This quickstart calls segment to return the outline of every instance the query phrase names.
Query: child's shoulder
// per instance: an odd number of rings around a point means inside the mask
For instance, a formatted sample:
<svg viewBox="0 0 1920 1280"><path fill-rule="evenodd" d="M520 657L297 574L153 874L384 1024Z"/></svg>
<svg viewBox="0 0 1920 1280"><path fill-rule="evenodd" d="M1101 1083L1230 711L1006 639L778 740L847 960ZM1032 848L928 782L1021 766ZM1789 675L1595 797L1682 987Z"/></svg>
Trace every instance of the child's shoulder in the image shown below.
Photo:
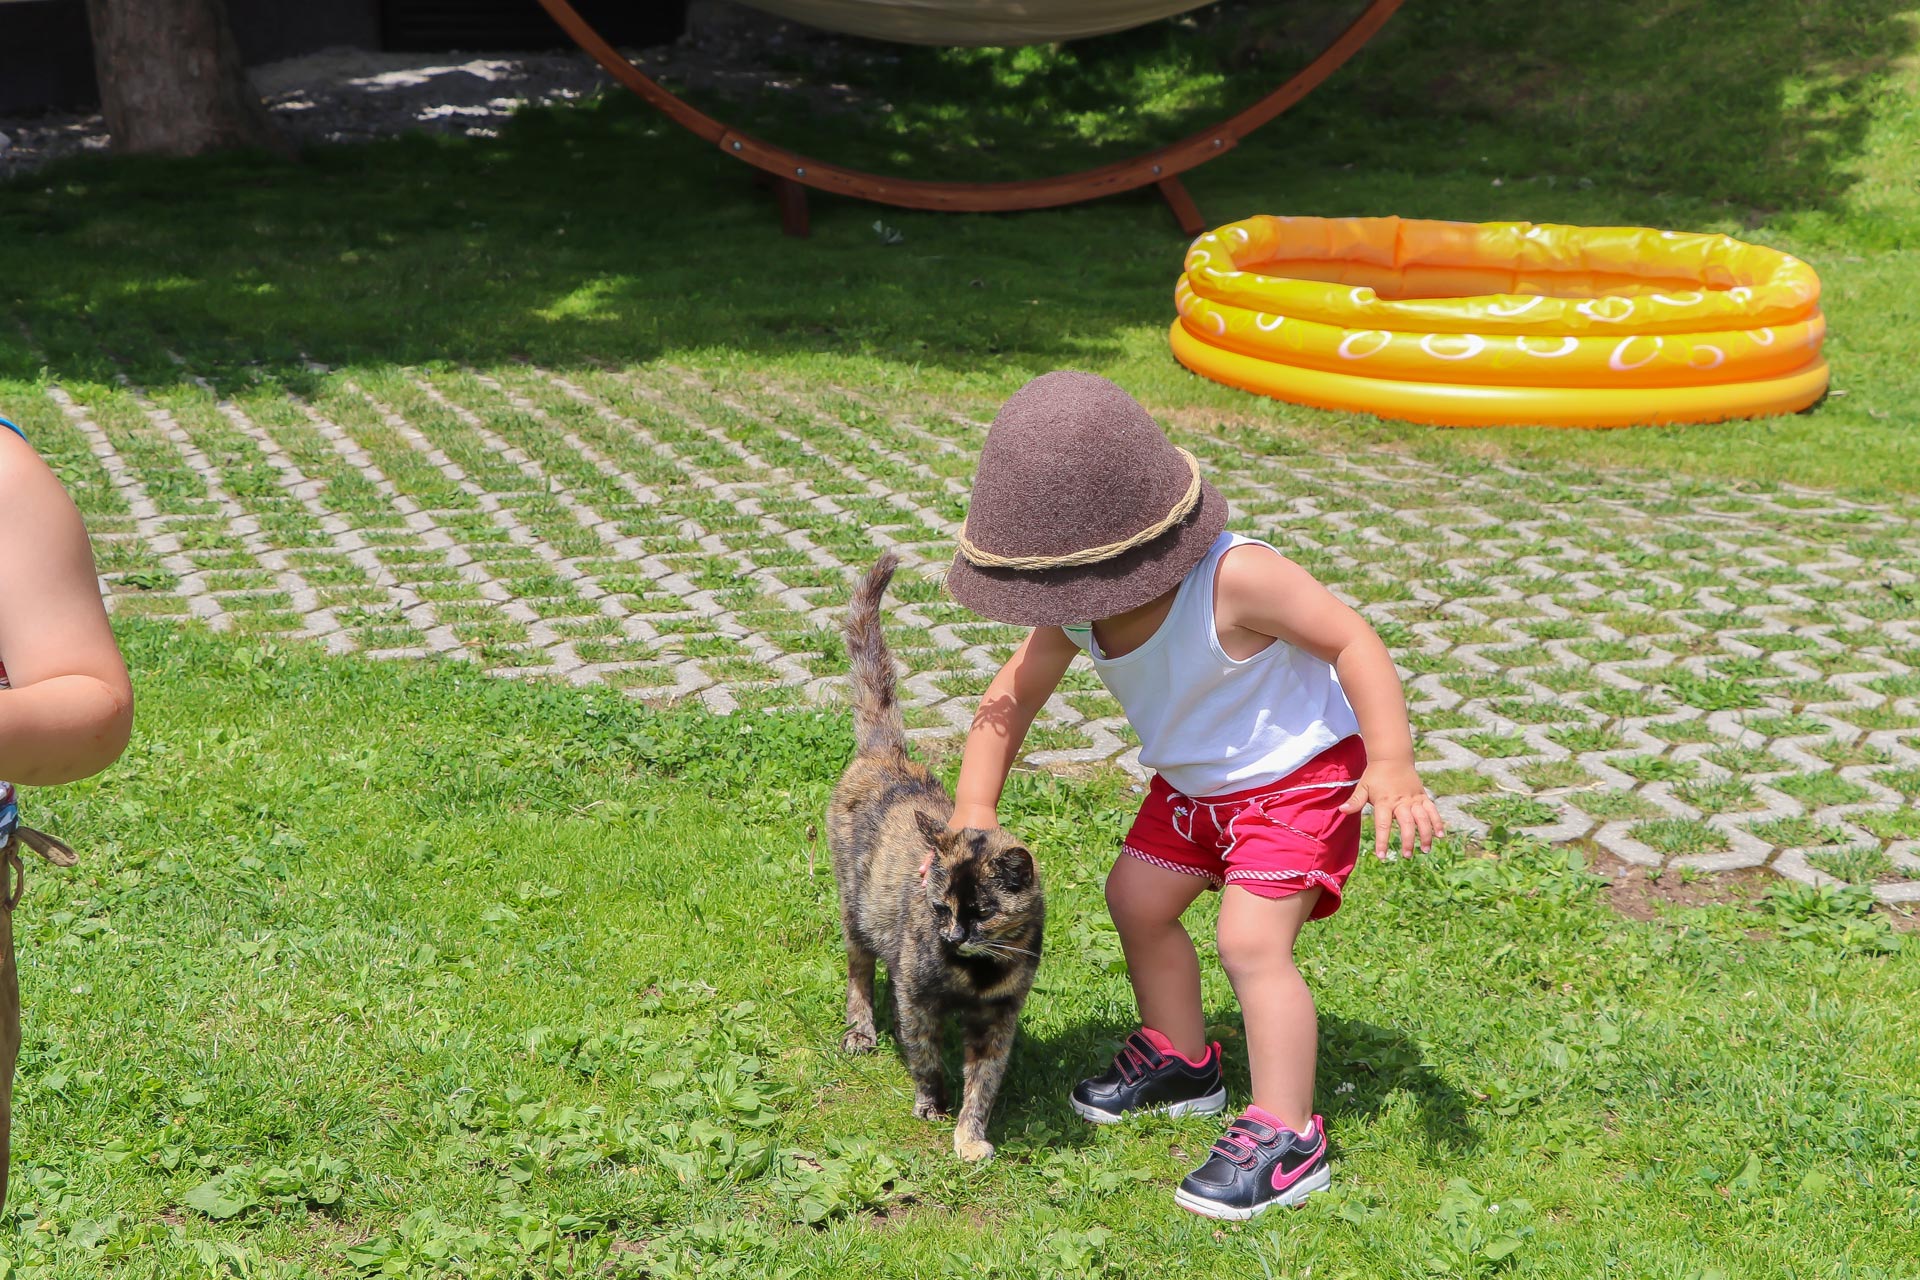
<svg viewBox="0 0 1920 1280"><path fill-rule="evenodd" d="M67 493L57 476L17 428L0 429L0 504L4 504L11 514L19 514L25 509L52 502L67 501Z"/></svg>
<svg viewBox="0 0 1920 1280"><path fill-rule="evenodd" d="M1223 586L1230 584L1244 584L1258 588L1270 584L1275 577L1288 576L1288 572L1301 573L1307 572L1271 544L1252 538L1237 535L1235 542L1219 556L1215 580Z"/></svg>
<svg viewBox="0 0 1920 1280"><path fill-rule="evenodd" d="M1214 583L1215 621L1224 626L1244 625L1262 631L1275 621L1291 618L1302 609L1313 610L1328 598L1326 589L1309 571L1267 543L1247 539L1231 547L1220 558Z"/></svg>

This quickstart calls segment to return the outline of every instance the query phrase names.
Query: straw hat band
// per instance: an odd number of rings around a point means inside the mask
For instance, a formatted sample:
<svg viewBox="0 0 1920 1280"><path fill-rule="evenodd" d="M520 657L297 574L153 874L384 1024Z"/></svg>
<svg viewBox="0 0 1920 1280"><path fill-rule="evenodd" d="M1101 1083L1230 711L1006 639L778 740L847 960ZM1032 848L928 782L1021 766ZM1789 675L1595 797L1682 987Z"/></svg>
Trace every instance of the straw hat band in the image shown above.
<svg viewBox="0 0 1920 1280"><path fill-rule="evenodd" d="M1113 559L1157 539L1179 525L1200 504L1202 481L1199 463L1189 451L1175 447L1190 471L1190 481L1185 491L1166 516L1138 532L1114 542L1057 555L1030 555L1004 556L981 548L972 542L963 528L956 538L960 553L969 563L982 568L1021 570L1042 570L1080 567Z"/></svg>

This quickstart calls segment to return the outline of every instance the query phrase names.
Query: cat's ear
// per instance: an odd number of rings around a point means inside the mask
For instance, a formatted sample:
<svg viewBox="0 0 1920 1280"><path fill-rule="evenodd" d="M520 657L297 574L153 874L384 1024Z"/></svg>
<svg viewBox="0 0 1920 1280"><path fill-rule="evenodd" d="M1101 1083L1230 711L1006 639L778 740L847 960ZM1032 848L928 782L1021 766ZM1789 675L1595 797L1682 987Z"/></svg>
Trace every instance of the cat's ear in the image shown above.
<svg viewBox="0 0 1920 1280"><path fill-rule="evenodd" d="M992 877L997 884L1008 892L1023 892L1033 884L1035 877L1035 864L1027 848L1015 846L998 854L992 862Z"/></svg>
<svg viewBox="0 0 1920 1280"><path fill-rule="evenodd" d="M922 810L915 810L914 814L915 822L930 848L937 850L943 847L949 834L944 822Z"/></svg>

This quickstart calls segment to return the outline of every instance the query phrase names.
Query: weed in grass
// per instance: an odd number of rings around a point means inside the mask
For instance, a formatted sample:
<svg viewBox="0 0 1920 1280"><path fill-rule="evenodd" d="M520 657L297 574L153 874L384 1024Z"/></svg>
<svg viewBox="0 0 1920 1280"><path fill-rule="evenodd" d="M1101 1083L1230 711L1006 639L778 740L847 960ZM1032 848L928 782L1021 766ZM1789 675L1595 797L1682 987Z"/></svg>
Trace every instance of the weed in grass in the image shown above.
<svg viewBox="0 0 1920 1280"><path fill-rule="evenodd" d="M1617 731L1607 726L1576 726L1572 727L1557 727L1546 732L1549 740L1577 754L1615 750L1625 745L1625 741Z"/></svg>
<svg viewBox="0 0 1920 1280"><path fill-rule="evenodd" d="M1525 698L1528 692L1523 686L1503 676L1476 673L1470 674L1448 675L1443 681L1447 687L1465 698L1473 699L1486 698Z"/></svg>
<svg viewBox="0 0 1920 1280"><path fill-rule="evenodd" d="M1762 748L1723 746L1707 753L1704 758L1711 763L1728 770L1737 776L1763 775L1784 770L1790 766Z"/></svg>
<svg viewBox="0 0 1920 1280"><path fill-rule="evenodd" d="M1880 769L1872 775L1875 781L1897 792L1910 803L1920 798L1920 768Z"/></svg>
<svg viewBox="0 0 1920 1280"><path fill-rule="evenodd" d="M1668 743L1681 744L1716 742L1724 741L1708 725L1704 717L1651 722L1642 727L1648 734Z"/></svg>
<svg viewBox="0 0 1920 1280"><path fill-rule="evenodd" d="M1831 727L1824 721L1802 712L1788 715L1754 717L1745 720L1746 727L1769 738L1800 737L1831 732Z"/></svg>
<svg viewBox="0 0 1920 1280"><path fill-rule="evenodd" d="M1883 954L1901 949L1901 938L1893 932L1887 916L1873 912L1874 898L1869 890L1857 884L1809 886L1787 880L1770 887L1764 899L1779 922L1782 936L1844 953Z"/></svg>
<svg viewBox="0 0 1920 1280"><path fill-rule="evenodd" d="M1709 815L1750 810L1762 807L1755 794L1751 783L1737 777L1684 783L1674 789L1675 797Z"/></svg>
<svg viewBox="0 0 1920 1280"><path fill-rule="evenodd" d="M1811 808L1856 803L1868 795L1868 789L1833 772L1812 774L1794 773L1771 780L1769 785L1793 797Z"/></svg>
<svg viewBox="0 0 1920 1280"><path fill-rule="evenodd" d="M1429 653L1417 650L1400 650L1396 656L1397 664L1412 676L1462 671L1464 663L1450 652Z"/></svg>
<svg viewBox="0 0 1920 1280"><path fill-rule="evenodd" d="M1028 735L1027 746L1030 751L1082 750L1092 746L1092 740L1082 731L1067 726L1036 726Z"/></svg>
<svg viewBox="0 0 1920 1280"><path fill-rule="evenodd" d="M1595 711L1612 718L1636 718L1658 714L1667 707L1665 700L1646 690L1611 688L1584 695L1582 700Z"/></svg>
<svg viewBox="0 0 1920 1280"><path fill-rule="evenodd" d="M1537 762L1519 767L1515 772L1521 781L1538 791L1560 791L1588 787L1594 782L1593 776L1574 760Z"/></svg>
<svg viewBox="0 0 1920 1280"><path fill-rule="evenodd" d="M1743 682L1762 681L1779 675L1780 671L1765 657L1730 656L1721 658L1709 664L1713 675L1730 681ZM1702 709L1717 710L1726 708L1718 706L1710 706ZM1694 705L1692 699L1682 695L1682 700Z"/></svg>
<svg viewBox="0 0 1920 1280"><path fill-rule="evenodd" d="M1609 761L1614 767L1643 782L1670 781L1679 781L1693 778L1698 772L1698 766L1695 762L1664 756L1639 755L1616 759Z"/></svg>
<svg viewBox="0 0 1920 1280"><path fill-rule="evenodd" d="M1870 846L1855 846L1846 848L1807 854L1807 862L1817 869L1848 883L1871 884L1879 879L1894 874L1894 865L1882 849Z"/></svg>
<svg viewBox="0 0 1920 1280"><path fill-rule="evenodd" d="M1468 805L1468 811L1478 818L1491 824L1501 824L1512 829L1547 825L1558 821L1561 815L1557 806L1532 797L1524 796L1503 795L1478 800Z"/></svg>
<svg viewBox="0 0 1920 1280"><path fill-rule="evenodd" d="M1844 830L1831 824L1822 824L1807 816L1794 816L1753 824L1749 829L1759 838L1773 844L1788 848L1801 847L1833 846L1845 843L1849 837Z"/></svg>
<svg viewBox="0 0 1920 1280"><path fill-rule="evenodd" d="M1844 693L1826 681L1817 679L1788 681L1770 686L1767 691L1770 695L1787 699L1797 708L1828 705L1845 700Z"/></svg>
<svg viewBox="0 0 1920 1280"><path fill-rule="evenodd" d="M1454 740L1483 757L1506 758L1532 754L1532 750L1521 735L1489 732L1457 735Z"/></svg>
<svg viewBox="0 0 1920 1280"><path fill-rule="evenodd" d="M1435 796L1480 794L1491 791L1496 787L1492 779L1476 770L1455 768L1431 770L1421 773L1422 780Z"/></svg>
<svg viewBox="0 0 1920 1280"><path fill-rule="evenodd" d="M255 1208L329 1211L339 1206L352 1175L344 1161L308 1155L289 1165L258 1169L246 1165L234 1166L194 1187L183 1195L181 1204L216 1221L233 1218Z"/></svg>
<svg viewBox="0 0 1920 1280"><path fill-rule="evenodd" d="M1920 728L1920 714L1900 711L1891 701L1872 708L1844 707L1835 709L1833 713L1837 718L1848 722L1865 731L1906 730Z"/></svg>
<svg viewBox="0 0 1920 1280"><path fill-rule="evenodd" d="M1524 724L1549 724L1573 721L1582 722L1588 719L1588 713L1577 707L1570 707L1564 703L1547 700L1501 699L1491 703L1491 710L1501 718Z"/></svg>
<svg viewBox="0 0 1920 1280"><path fill-rule="evenodd" d="M1580 641L1569 646L1571 651L1586 661L1595 664L1631 661L1643 656L1644 649L1623 642L1622 641Z"/></svg>
<svg viewBox="0 0 1920 1280"><path fill-rule="evenodd" d="M1505 669L1513 670L1541 666L1552 660L1552 654L1541 645L1533 644L1485 650L1483 655Z"/></svg>
<svg viewBox="0 0 1920 1280"><path fill-rule="evenodd" d="M1850 814L1849 820L1865 829L1879 839L1888 840L1920 839L1920 808L1906 806L1888 810L1877 810Z"/></svg>
<svg viewBox="0 0 1920 1280"><path fill-rule="evenodd" d="M1416 712L1412 716L1417 732L1430 733L1470 728L1480 723L1477 717L1459 710L1435 708Z"/></svg>
<svg viewBox="0 0 1920 1280"><path fill-rule="evenodd" d="M1821 742L1809 745L1807 750L1837 768L1842 768L1863 765L1883 765L1891 762L1892 754L1882 748L1862 740L1846 741L1836 738L1829 738Z"/></svg>
<svg viewBox="0 0 1920 1280"><path fill-rule="evenodd" d="M1720 711L1752 708L1763 705L1763 688L1750 677L1722 679L1695 675L1687 672L1671 672L1662 679L1662 686L1682 702L1706 711Z"/></svg>
<svg viewBox="0 0 1920 1280"><path fill-rule="evenodd" d="M1724 833L1698 820L1681 818L1663 818L1636 823L1629 831L1633 838L1669 856L1675 856L1722 852L1731 846Z"/></svg>
<svg viewBox="0 0 1920 1280"><path fill-rule="evenodd" d="M1881 665L1863 654L1852 652L1824 652L1803 655L1801 660L1825 676L1883 670ZM1891 677L1885 680L1872 682L1867 686L1879 692L1908 697L1914 696L1913 690L1920 689L1915 676ZM1816 699L1810 695L1806 700L1810 702ZM1911 692L1898 692L1903 687Z"/></svg>

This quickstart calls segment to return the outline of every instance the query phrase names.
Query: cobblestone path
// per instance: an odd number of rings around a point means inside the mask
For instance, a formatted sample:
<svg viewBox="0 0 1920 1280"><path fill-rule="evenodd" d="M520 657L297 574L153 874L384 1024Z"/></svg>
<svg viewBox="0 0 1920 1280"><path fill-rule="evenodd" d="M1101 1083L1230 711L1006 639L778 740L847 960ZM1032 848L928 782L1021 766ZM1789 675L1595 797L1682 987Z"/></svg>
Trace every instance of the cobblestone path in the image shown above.
<svg viewBox="0 0 1920 1280"><path fill-rule="evenodd" d="M844 662L835 627L851 579L885 545L906 560L889 634L906 663L910 722L920 736L956 735L1019 631L977 620L944 598L939 582L984 424L939 404L882 402L858 389L769 385L740 373L511 366L483 371L389 370L354 376L319 369L299 393L275 385L226 400L190 376L165 387L48 385L41 400L8 405L73 488L95 534L104 588L118 614L194 616L223 631L296 636L376 657L445 655L501 675L604 683L649 699L695 698L724 713L835 699ZM1764 865L1795 879L1870 882L1886 900L1920 901L1920 502L1865 506L1816 492L1506 465L1434 464L1385 450L1336 456L1222 430L1179 430L1234 506L1235 527L1274 541L1368 614L1395 650L1409 683L1427 776L1451 821L1478 831L1497 823L1602 848L1633 863L1710 871ZM1090 672L1077 667L1029 741L1034 765L1067 768L1111 760L1139 772L1127 727Z"/></svg>

